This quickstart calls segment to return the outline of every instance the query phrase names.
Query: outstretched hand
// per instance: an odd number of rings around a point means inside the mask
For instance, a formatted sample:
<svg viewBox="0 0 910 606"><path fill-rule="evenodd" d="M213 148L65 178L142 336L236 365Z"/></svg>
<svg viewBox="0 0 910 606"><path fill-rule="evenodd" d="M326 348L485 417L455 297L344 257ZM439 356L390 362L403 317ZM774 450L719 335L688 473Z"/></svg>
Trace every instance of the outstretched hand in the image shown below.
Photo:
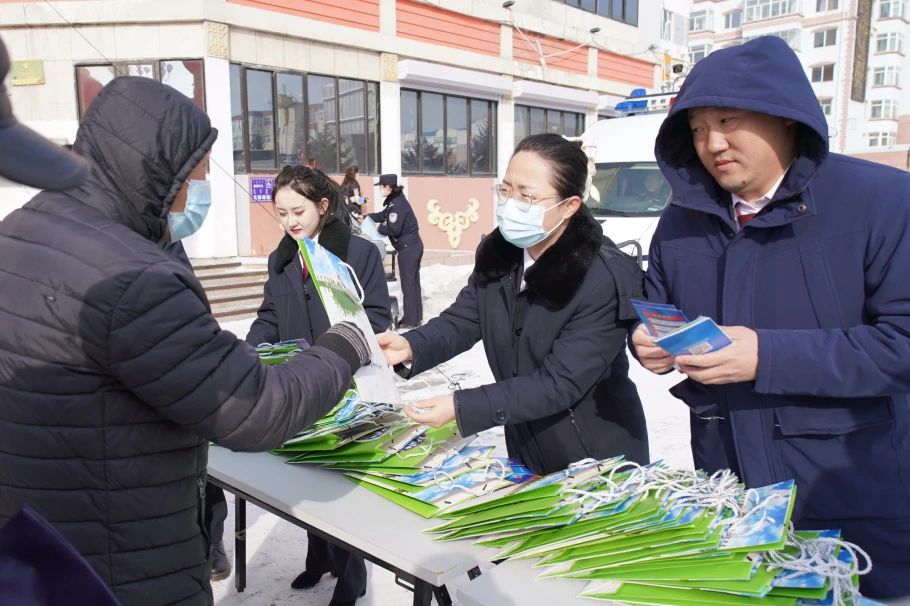
<svg viewBox="0 0 910 606"><path fill-rule="evenodd" d="M409 362L413 359L413 354L409 342L402 336L394 332L387 331L376 335L379 344L388 364L394 366L397 364Z"/></svg>
<svg viewBox="0 0 910 606"><path fill-rule="evenodd" d="M404 414L417 423L437 428L455 419L454 395L447 395L428 399L402 406L401 409Z"/></svg>

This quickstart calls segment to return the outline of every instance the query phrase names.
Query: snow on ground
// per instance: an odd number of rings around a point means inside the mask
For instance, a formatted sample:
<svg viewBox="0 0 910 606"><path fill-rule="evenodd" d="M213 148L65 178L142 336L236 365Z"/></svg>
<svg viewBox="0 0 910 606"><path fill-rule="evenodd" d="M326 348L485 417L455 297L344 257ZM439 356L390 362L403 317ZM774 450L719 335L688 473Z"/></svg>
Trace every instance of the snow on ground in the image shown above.
<svg viewBox="0 0 910 606"><path fill-rule="evenodd" d="M294 590L289 586L293 578L303 570L306 551L306 532L252 505L247 504L247 589L239 594L234 587L234 576L213 584L214 602L220 606L327 606L331 598L335 580L327 575L319 585L309 590ZM662 459L673 467L692 468L689 446L688 414L684 405L669 395L667 389L682 378L678 373L656 377L632 360L630 374L638 386L647 419L652 460ZM479 344L467 352L440 366L441 372L432 370L401 384L406 399L413 400L452 392L449 378L464 388L485 384L494 381L482 349ZM459 290L467 281L472 266L433 265L421 268L425 320L436 316L453 302ZM369 575L367 594L357 602L361 606L405 606L412 603L412 593L394 584L394 574L368 563ZM477 443L496 445L499 454L505 454L502 430L498 428L479 434ZM225 548L233 563L233 497L228 493L229 516L225 524ZM252 323L251 319L223 323L223 327L243 337ZM401 301L400 289L397 282L391 282L389 291ZM455 596L454 586L449 584L450 595Z"/></svg>

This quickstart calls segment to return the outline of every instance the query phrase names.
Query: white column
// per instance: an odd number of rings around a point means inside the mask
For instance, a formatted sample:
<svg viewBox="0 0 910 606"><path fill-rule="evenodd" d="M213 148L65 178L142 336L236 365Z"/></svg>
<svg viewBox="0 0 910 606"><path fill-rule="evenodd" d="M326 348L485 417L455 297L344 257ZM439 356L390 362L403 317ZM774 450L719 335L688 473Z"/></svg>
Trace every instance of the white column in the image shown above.
<svg viewBox="0 0 910 606"><path fill-rule="evenodd" d="M380 115L381 137L381 173L388 173L401 174L401 134L400 101L400 86L398 82L382 81L380 85Z"/></svg>
<svg viewBox="0 0 910 606"><path fill-rule="evenodd" d="M210 154L209 174L212 190L212 205L200 231L183 241L189 258L229 257L238 255L237 207L235 201L233 155L229 60L207 56L204 59L204 70L206 109L212 124L219 133Z"/></svg>
<svg viewBox="0 0 910 606"><path fill-rule="evenodd" d="M515 108L514 98L503 95L500 99L498 106L497 153L497 176L498 180L502 180L505 175L508 164L515 146L514 118Z"/></svg>

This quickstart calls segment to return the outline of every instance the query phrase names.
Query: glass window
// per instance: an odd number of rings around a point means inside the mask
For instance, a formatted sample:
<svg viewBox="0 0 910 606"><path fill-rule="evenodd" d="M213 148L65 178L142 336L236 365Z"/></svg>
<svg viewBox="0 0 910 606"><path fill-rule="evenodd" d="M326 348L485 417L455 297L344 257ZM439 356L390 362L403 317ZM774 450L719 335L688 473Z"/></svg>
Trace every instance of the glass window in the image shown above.
<svg viewBox="0 0 910 606"><path fill-rule="evenodd" d="M877 100L870 103L870 119L894 119L897 112L897 104L892 100Z"/></svg>
<svg viewBox="0 0 910 606"><path fill-rule="evenodd" d="M402 91L400 96L401 132L401 163L403 172L419 172L420 168L419 161L418 126L418 94L413 91Z"/></svg>
<svg viewBox="0 0 910 606"><path fill-rule="evenodd" d="M529 128L530 110L531 109L526 106L515 105L514 122L514 144L516 145L524 138L530 134Z"/></svg>
<svg viewBox="0 0 910 606"><path fill-rule="evenodd" d="M359 80L340 79L330 76L289 72L275 72L232 64L230 70L232 125L235 172L272 171L285 164L306 163L330 173L337 173L351 164L357 164L363 173L377 173L379 169L379 136L378 83Z"/></svg>
<svg viewBox="0 0 910 606"><path fill-rule="evenodd" d="M836 27L831 29L828 29L814 32L814 47L817 48L836 45L837 31Z"/></svg>
<svg viewBox="0 0 910 606"><path fill-rule="evenodd" d="M202 60L196 59L192 60L162 60L159 65L160 81L176 89L192 100L200 108L205 110L204 70Z"/></svg>
<svg viewBox="0 0 910 606"><path fill-rule="evenodd" d="M334 77L310 75L307 78L307 98L308 132L305 162L314 166L326 172L338 172L338 122L336 118L336 81Z"/></svg>
<svg viewBox="0 0 910 606"><path fill-rule="evenodd" d="M279 160L279 165L296 164L304 161L305 127L305 108L302 76L291 74L278 73L276 77L277 96L276 111L277 117Z"/></svg>
<svg viewBox="0 0 910 606"><path fill-rule="evenodd" d="M421 93L420 106L420 136L421 158L421 172L428 173L444 173L444 140L443 95L431 93Z"/></svg>
<svg viewBox="0 0 910 606"><path fill-rule="evenodd" d="M713 50L713 46L709 43L694 45L689 47L689 57L692 64L696 63L710 54Z"/></svg>
<svg viewBox="0 0 910 606"><path fill-rule="evenodd" d="M446 150L446 173L453 175L468 175L468 149L467 98L446 96L446 136L445 140Z"/></svg>
<svg viewBox="0 0 910 606"><path fill-rule="evenodd" d="M901 77L900 68L893 66L887 66L873 69L873 86L881 87L882 86L901 86Z"/></svg>
<svg viewBox="0 0 910 606"><path fill-rule="evenodd" d="M824 82L833 81L833 74L834 64L827 64L813 67L811 73L811 82Z"/></svg>
<svg viewBox="0 0 910 606"><path fill-rule="evenodd" d="M249 136L247 143L250 151L250 171L277 169L275 152L272 72L247 69L246 74L246 103L248 130Z"/></svg>
<svg viewBox="0 0 910 606"><path fill-rule="evenodd" d="M465 176L473 174L490 174L495 171L495 104L489 101L435 93L401 90L402 158L402 172L409 173L442 174L457 176Z"/></svg>
<svg viewBox="0 0 910 606"><path fill-rule="evenodd" d="M366 107L365 88L365 83L360 80L339 79L337 84L338 88L340 160L339 172L345 171L347 167L354 165L361 167L367 167L365 112Z"/></svg>
<svg viewBox="0 0 910 606"><path fill-rule="evenodd" d="M599 217L622 216L656 216L668 205L672 191L670 185L663 176L655 162L632 162L628 163L605 163L597 165L593 183L600 193L600 200L596 201L589 197L585 202L594 215Z"/></svg>
<svg viewBox="0 0 910 606"><path fill-rule="evenodd" d="M91 102L104 86L116 77L121 76L133 76L159 79L158 63L132 63L122 62L113 64L76 66L77 94L80 120ZM198 69L202 107L204 108L204 92L201 87L202 79L202 72L201 61L195 60L186 63L199 63L193 69ZM193 95L188 95L193 99Z"/></svg>
<svg viewBox="0 0 910 606"><path fill-rule="evenodd" d="M528 134L531 135L546 132L546 111L539 108L530 108L530 126Z"/></svg>
<svg viewBox="0 0 910 606"><path fill-rule="evenodd" d="M746 0L744 18L744 22L766 19L796 13L797 7L797 0Z"/></svg>
<svg viewBox="0 0 910 606"><path fill-rule="evenodd" d="M894 52L903 53L904 37L902 34L895 32L887 32L876 36L876 53Z"/></svg>
<svg viewBox="0 0 910 606"><path fill-rule="evenodd" d="M838 0L816 0L816 11L819 12L829 11L833 10L837 10L838 6Z"/></svg>
<svg viewBox="0 0 910 606"><path fill-rule="evenodd" d="M819 102L823 112L826 116L830 116L832 113L832 98L820 98Z"/></svg>
<svg viewBox="0 0 910 606"><path fill-rule="evenodd" d="M367 110L368 114L367 135L367 151L369 158L369 166L368 171L373 174L378 174L380 169L379 129L379 111L378 106L379 100L378 83L372 82L367 82Z"/></svg>
<svg viewBox="0 0 910 606"><path fill-rule="evenodd" d="M563 132L561 112L554 110L547 110L546 121L547 119L547 125L546 132L558 134L562 134Z"/></svg>
<svg viewBox="0 0 910 606"><path fill-rule="evenodd" d="M729 12L724 15L725 25L725 29L737 29L741 27L742 23L742 10L738 9Z"/></svg>
<svg viewBox="0 0 910 606"><path fill-rule="evenodd" d="M242 74L240 65L229 64L232 129L234 173L246 173L246 162L243 113L242 102Z"/></svg>
<svg viewBox="0 0 910 606"><path fill-rule="evenodd" d="M904 16L905 12L905 0L881 0L879 10L879 18L899 18Z"/></svg>
<svg viewBox="0 0 910 606"><path fill-rule="evenodd" d="M710 25L710 16L707 10L701 10L697 11L693 11L689 17L689 32L702 31L708 29Z"/></svg>
<svg viewBox="0 0 910 606"><path fill-rule="evenodd" d="M597 0L581 0L578 6L583 10L590 12L595 12L596 8Z"/></svg>
<svg viewBox="0 0 910 606"><path fill-rule="evenodd" d="M495 140L492 122L491 102L480 100L471 100L470 111L471 122L470 137L470 161L472 174L490 174L493 154L495 153Z"/></svg>

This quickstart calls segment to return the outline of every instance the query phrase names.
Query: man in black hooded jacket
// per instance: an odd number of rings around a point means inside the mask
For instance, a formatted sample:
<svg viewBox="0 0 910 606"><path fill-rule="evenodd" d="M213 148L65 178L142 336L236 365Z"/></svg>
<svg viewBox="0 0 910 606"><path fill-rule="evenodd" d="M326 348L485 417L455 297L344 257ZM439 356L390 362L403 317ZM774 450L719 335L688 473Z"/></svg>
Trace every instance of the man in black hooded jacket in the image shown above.
<svg viewBox="0 0 910 606"><path fill-rule="evenodd" d="M200 171L217 135L205 114L178 91L146 78L117 78L103 89L87 111L73 148L91 163L91 173L83 184L58 192L43 192L0 223L0 526L26 503L41 514L77 547L125 606L159 604L199 605L212 603L202 516L209 439L235 450L264 450L275 447L318 419L342 397L354 371L369 358L364 338L345 325L333 326L315 345L281 367L262 366L253 348L219 328L192 268L162 248L170 239L168 215L185 209L188 176Z"/></svg>

